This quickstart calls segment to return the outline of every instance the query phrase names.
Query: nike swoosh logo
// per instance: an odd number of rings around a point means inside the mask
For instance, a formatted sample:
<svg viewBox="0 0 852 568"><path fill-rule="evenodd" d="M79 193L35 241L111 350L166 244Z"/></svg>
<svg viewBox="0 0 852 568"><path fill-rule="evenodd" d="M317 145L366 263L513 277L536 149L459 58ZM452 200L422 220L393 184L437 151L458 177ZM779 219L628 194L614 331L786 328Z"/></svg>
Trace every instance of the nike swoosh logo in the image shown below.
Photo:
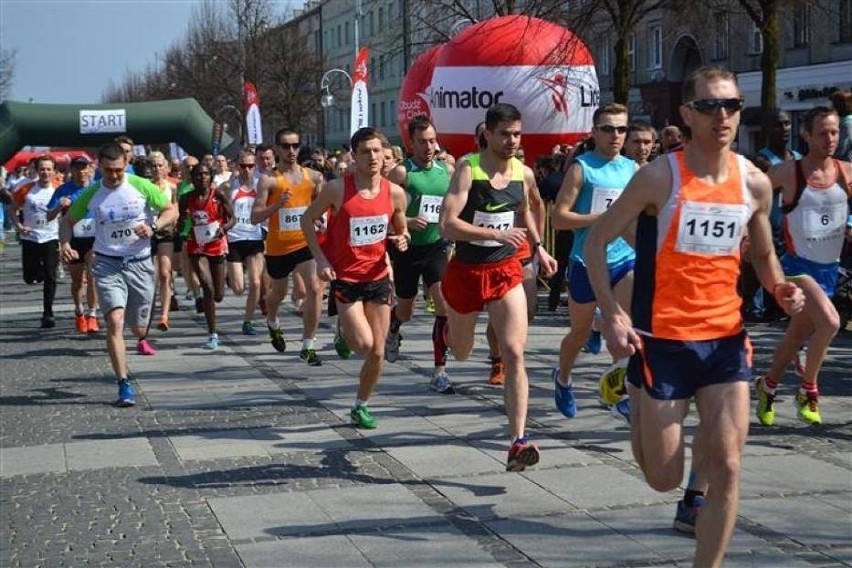
<svg viewBox="0 0 852 568"><path fill-rule="evenodd" d="M490 203L485 205L485 208L487 212L494 212L504 208L508 205L506 203L490 204Z"/></svg>

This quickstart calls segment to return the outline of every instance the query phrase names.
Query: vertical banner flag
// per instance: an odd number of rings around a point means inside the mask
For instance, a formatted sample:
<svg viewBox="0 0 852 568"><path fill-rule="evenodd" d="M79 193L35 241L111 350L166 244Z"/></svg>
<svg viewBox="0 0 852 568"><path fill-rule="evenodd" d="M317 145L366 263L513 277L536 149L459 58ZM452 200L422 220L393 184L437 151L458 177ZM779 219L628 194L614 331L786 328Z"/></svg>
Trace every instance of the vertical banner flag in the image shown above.
<svg viewBox="0 0 852 568"><path fill-rule="evenodd" d="M261 122L261 116L259 106L260 102L258 93L253 83L246 81L243 86L244 96L244 102L247 130L247 144L260 144L263 140Z"/></svg>
<svg viewBox="0 0 852 568"><path fill-rule="evenodd" d="M350 136L359 129L368 125L368 101L367 84L368 74L367 70L368 58L368 48L365 47L360 49L356 56L353 77L353 86L351 102L351 119Z"/></svg>

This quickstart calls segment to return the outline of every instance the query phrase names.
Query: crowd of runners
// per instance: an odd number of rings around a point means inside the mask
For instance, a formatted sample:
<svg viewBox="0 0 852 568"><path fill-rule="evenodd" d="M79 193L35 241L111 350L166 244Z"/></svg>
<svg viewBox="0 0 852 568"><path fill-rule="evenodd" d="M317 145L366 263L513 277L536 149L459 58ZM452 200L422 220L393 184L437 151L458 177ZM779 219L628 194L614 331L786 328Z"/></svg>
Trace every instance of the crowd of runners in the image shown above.
<svg viewBox="0 0 852 568"><path fill-rule="evenodd" d="M272 349L283 353L288 345L281 326L282 304L293 301L303 322L298 364L321 366L328 356L316 336L325 308L335 320L333 343L337 356L363 358L350 419L357 428L377 428L369 403L386 362L394 363L405 348L404 331L421 293L433 320L431 390L446 396L456 393L448 354L461 361L472 353L479 314L486 311L491 370L488 383L503 387L509 439L506 470L521 471L540 462L539 448L525 433L529 387L524 356L528 328L536 312L538 277L550 278L549 311L567 299L570 328L560 344L552 373L555 405L569 419L579 413L572 370L582 351L599 352L604 338L613 364L600 378L601 401L630 423L634 456L651 487L663 492L684 482L684 420L693 401L700 419L684 496L677 506L675 529L697 533L696 566L720 565L732 534L738 508L740 460L749 425L750 385L756 394L756 417L763 426L775 423L775 397L789 367L801 376L793 410L805 424L820 424L818 373L840 322L832 301L843 249L848 243L852 164L833 157L849 136L850 97L808 111L803 119L804 156L790 150L790 119L782 111L766 113L772 135L753 162L732 151L744 102L733 74L721 68L700 68L684 82L682 128L668 127L659 136L649 123L631 122L627 107L611 103L595 110L591 138L574 148L562 144L530 168L520 160L523 116L512 104L494 104L473 133L479 151L456 159L439 149L440 134L427 116L416 116L408 126L412 147L407 158L373 127L357 130L347 151L331 157L322 149L303 149L298 131L278 129L271 143L242 149L233 161L214 154L169 161L160 151L134 158L132 140L123 136L99 149L96 164L83 157L72 160L63 179L50 155L33 160L30 175L6 184L10 216L21 241L23 280L43 287L42 328L56 326L53 307L61 265L68 266L77 333L97 333L105 325L108 352L118 384L117 406L134 406L135 394L128 372L125 326L132 332L139 355L156 356L150 332L169 333L171 310L192 309L204 314L208 334L202 349L219 348L216 308L228 288L247 299L240 334L255 335L259 311ZM790 320L769 366L755 377L744 320L770 310ZM553 251L542 244L546 222L555 230ZM186 297L175 289L176 271L187 284Z"/></svg>

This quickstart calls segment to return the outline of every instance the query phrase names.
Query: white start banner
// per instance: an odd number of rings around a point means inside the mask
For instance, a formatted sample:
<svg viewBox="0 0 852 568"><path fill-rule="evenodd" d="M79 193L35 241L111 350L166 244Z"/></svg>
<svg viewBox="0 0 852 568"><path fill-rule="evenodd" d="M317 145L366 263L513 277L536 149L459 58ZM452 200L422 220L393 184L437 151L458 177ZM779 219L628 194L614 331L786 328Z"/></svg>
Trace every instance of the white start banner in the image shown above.
<svg viewBox="0 0 852 568"><path fill-rule="evenodd" d="M106 110L79 110L79 130L80 134L96 134L125 133L127 126L125 109L110 109Z"/></svg>
<svg viewBox="0 0 852 568"><path fill-rule="evenodd" d="M435 68L429 89L420 95L429 106L430 113L440 133L470 134L484 117L485 111L495 103L509 103L522 110L524 134L543 134L590 131L592 116L599 104L600 93L594 65L562 66L517 65L513 66L439 66Z"/></svg>

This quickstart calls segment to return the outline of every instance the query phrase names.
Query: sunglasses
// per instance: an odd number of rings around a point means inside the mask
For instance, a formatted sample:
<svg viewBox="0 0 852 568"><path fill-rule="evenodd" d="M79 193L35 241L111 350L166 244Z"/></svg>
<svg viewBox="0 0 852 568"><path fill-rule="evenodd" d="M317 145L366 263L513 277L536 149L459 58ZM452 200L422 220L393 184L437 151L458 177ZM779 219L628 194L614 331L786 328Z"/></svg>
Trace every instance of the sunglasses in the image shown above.
<svg viewBox="0 0 852 568"><path fill-rule="evenodd" d="M697 99L683 104L688 107L702 114L711 115L723 108L729 114L741 111L744 106L744 99L740 98L725 98L721 99Z"/></svg>
<svg viewBox="0 0 852 568"><path fill-rule="evenodd" d="M279 143L278 146L283 149L298 150L300 147L300 142L298 143Z"/></svg>
<svg viewBox="0 0 852 568"><path fill-rule="evenodd" d="M628 126L615 126L607 124L599 125L594 128L608 134L612 134L617 132L619 134L626 134L628 130Z"/></svg>

